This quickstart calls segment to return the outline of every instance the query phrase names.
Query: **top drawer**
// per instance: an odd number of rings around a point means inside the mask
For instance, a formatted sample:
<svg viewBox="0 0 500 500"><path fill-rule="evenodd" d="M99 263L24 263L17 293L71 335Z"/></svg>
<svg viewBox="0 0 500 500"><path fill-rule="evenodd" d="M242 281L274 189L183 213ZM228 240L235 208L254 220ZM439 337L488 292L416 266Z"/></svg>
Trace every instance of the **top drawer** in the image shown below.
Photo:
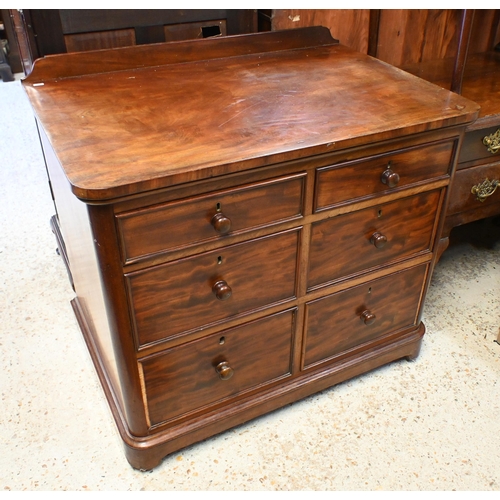
<svg viewBox="0 0 500 500"><path fill-rule="evenodd" d="M303 213L303 197L305 172L292 175L270 179L261 182L240 186L187 199L171 202L123 213L116 216L121 243L123 261L127 263L143 257L200 243L216 240L224 236L236 234L256 228L302 217Z"/></svg>
<svg viewBox="0 0 500 500"><path fill-rule="evenodd" d="M489 146L484 143L485 138L490 138L493 142L494 147L498 142L494 136L497 131L500 130L498 126L493 127L470 131L465 134L463 144L460 151L459 160L459 164L473 161L477 161L480 163L486 163L489 161L497 161L500 156L500 152L495 153L495 146L492 150L488 150Z"/></svg>
<svg viewBox="0 0 500 500"><path fill-rule="evenodd" d="M356 199L370 196L400 188L411 184L446 175L452 166L455 140L449 140L441 142L427 144L405 149L396 150L370 157L318 169L316 181L315 211L326 209L338 204L349 202Z"/></svg>

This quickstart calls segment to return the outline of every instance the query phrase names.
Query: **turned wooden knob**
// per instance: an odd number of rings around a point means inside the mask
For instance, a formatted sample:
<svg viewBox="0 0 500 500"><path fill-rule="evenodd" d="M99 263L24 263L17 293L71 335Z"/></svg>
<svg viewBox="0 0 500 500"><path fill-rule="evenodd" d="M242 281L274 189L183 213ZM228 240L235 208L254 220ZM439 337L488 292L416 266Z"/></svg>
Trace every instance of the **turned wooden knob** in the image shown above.
<svg viewBox="0 0 500 500"><path fill-rule="evenodd" d="M231 229L231 220L223 214L219 212L214 215L211 220L211 224L218 233L223 234L227 234Z"/></svg>
<svg viewBox="0 0 500 500"><path fill-rule="evenodd" d="M371 243L377 248L383 248L387 242L387 237L379 232L375 232L371 237L370 239L370 243Z"/></svg>
<svg viewBox="0 0 500 500"><path fill-rule="evenodd" d="M228 362L224 361L220 363L215 367L215 368L221 380L228 380L233 376L234 372L234 371L230 366Z"/></svg>
<svg viewBox="0 0 500 500"><path fill-rule="evenodd" d="M365 325L370 325L374 323L376 319L376 317L371 311L367 310L366 310L362 312L361 316L360 316Z"/></svg>
<svg viewBox="0 0 500 500"><path fill-rule="evenodd" d="M398 174L393 171L389 166L382 174L381 177L381 182L391 188L396 187L399 182L400 178Z"/></svg>
<svg viewBox="0 0 500 500"><path fill-rule="evenodd" d="M220 280L214 284L212 290L216 297L220 300L226 300L230 298L232 294L232 290L230 286L228 285L226 281L222 280Z"/></svg>

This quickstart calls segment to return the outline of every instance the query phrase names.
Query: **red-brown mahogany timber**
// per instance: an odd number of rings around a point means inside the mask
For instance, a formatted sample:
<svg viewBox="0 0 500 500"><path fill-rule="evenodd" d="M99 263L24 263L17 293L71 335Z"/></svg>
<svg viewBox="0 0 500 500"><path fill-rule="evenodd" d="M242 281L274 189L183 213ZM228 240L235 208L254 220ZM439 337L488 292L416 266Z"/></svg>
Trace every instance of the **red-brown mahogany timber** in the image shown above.
<svg viewBox="0 0 500 500"><path fill-rule="evenodd" d="M424 331L420 316L436 256L446 200L465 126L477 116L477 104L339 45L321 28L308 28L294 35L279 32L150 48L154 65L135 69L126 60L128 50L73 57L72 53L40 61L24 84L36 114L76 295L72 303L133 468L152 469L168 454L337 383L402 357L416 358ZM188 54L198 46L204 58L175 63L175 53ZM72 68L64 78L59 72L65 65ZM102 62L116 60L107 71Z"/></svg>

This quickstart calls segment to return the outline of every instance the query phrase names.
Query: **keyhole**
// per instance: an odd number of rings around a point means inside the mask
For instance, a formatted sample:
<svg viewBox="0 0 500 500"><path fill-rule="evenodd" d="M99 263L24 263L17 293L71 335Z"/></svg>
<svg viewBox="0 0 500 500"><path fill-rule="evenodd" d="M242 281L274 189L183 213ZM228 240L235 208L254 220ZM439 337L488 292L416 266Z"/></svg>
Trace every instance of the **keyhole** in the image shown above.
<svg viewBox="0 0 500 500"><path fill-rule="evenodd" d="M369 286L368 293L369 294L371 294L372 290L371 286L370 288Z"/></svg>
<svg viewBox="0 0 500 500"><path fill-rule="evenodd" d="M222 256L218 256L217 259L217 264L220 265L221 265L223 261Z"/></svg>
<svg viewBox="0 0 500 500"><path fill-rule="evenodd" d="M226 339L225 338L223 335L219 340L219 344L222 345L224 344Z"/></svg>
<svg viewBox="0 0 500 500"><path fill-rule="evenodd" d="M378 212L378 218L381 218L382 216L382 209L379 209Z"/></svg>
<svg viewBox="0 0 500 500"><path fill-rule="evenodd" d="M221 203L218 202L216 205L216 211L219 212L221 211Z"/></svg>

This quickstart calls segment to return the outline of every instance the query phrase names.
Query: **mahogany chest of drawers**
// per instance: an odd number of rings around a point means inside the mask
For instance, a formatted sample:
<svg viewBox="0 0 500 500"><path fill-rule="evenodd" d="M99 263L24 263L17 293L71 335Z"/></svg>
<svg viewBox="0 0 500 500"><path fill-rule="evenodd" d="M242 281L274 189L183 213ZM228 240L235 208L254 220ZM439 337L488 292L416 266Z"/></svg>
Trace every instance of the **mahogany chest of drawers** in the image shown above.
<svg viewBox="0 0 500 500"><path fill-rule="evenodd" d="M121 434L129 462L136 468L150 469L171 452L396 359L417 357L424 330L420 316L437 252L450 181L465 128L478 114L477 104L338 44L324 27L46 57L38 61L24 85L36 114L57 212L57 221L76 294L72 303Z"/></svg>

